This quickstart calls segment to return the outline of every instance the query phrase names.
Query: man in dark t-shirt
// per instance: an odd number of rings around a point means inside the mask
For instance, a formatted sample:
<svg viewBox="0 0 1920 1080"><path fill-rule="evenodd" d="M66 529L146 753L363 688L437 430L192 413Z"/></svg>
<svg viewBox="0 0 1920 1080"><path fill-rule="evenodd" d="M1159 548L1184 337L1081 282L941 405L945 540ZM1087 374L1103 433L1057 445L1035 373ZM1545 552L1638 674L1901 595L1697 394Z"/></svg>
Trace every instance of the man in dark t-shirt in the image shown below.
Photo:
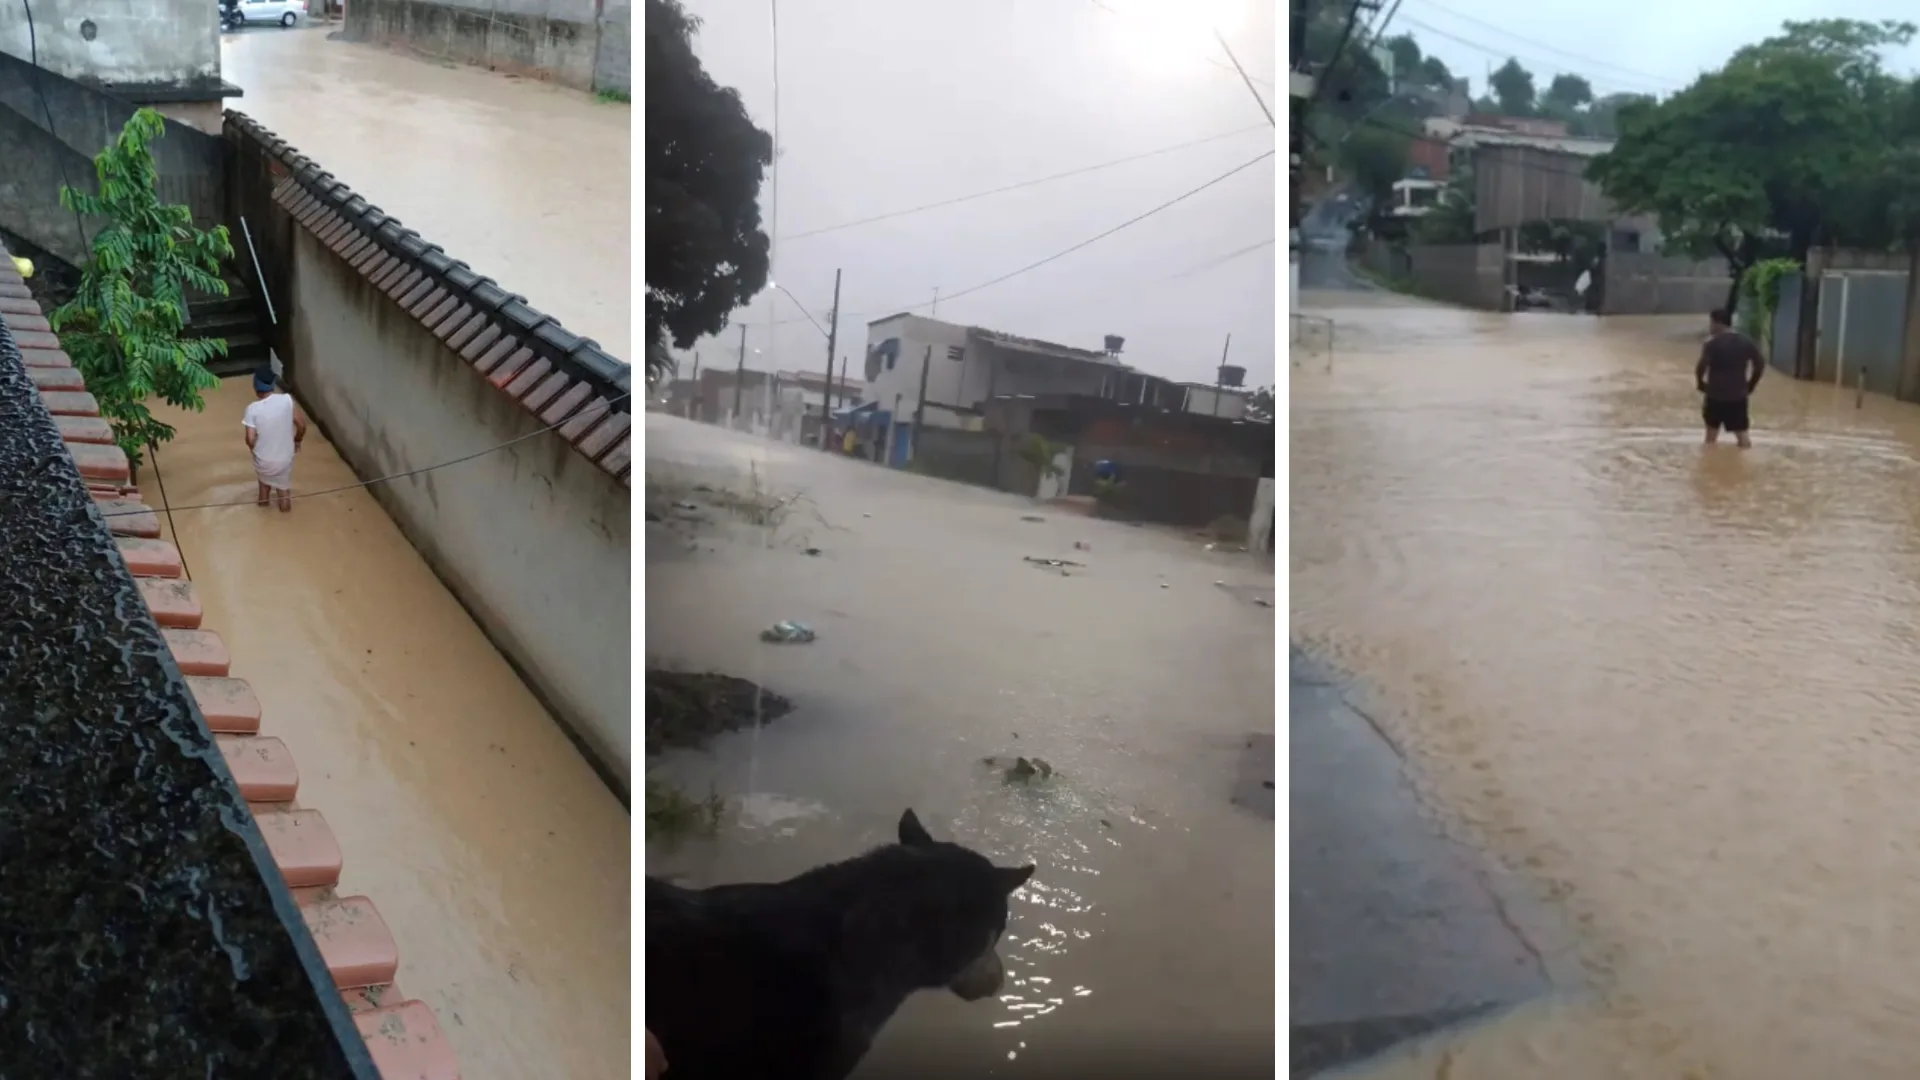
<svg viewBox="0 0 1920 1080"><path fill-rule="evenodd" d="M1734 435L1740 448L1750 447L1749 399L1765 371L1765 359L1751 338L1732 330L1730 316L1723 308L1710 312L1710 334L1696 366L1696 384L1704 399L1702 414L1706 429L1705 442L1709 445L1715 444L1722 429Z"/></svg>

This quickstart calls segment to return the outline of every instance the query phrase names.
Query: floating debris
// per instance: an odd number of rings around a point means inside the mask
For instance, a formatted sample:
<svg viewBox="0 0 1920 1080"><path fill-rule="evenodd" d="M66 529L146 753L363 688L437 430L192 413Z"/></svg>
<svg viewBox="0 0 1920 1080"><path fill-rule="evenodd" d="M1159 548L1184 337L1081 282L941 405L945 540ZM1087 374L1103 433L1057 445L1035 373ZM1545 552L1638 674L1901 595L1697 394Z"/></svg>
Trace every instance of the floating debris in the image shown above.
<svg viewBox="0 0 1920 1080"><path fill-rule="evenodd" d="M1083 541L1075 541L1073 545L1075 550L1084 551L1090 551L1091 549L1090 545Z"/></svg>
<svg viewBox="0 0 1920 1080"><path fill-rule="evenodd" d="M1020 520L1024 522L1041 523L1045 521L1044 517L1037 515L1022 515Z"/></svg>
<svg viewBox="0 0 1920 1080"><path fill-rule="evenodd" d="M809 547L804 549L804 553L809 556L819 556L821 553L821 549L816 547Z"/></svg>
<svg viewBox="0 0 1920 1080"><path fill-rule="evenodd" d="M1025 556L1024 561L1039 566L1053 568L1084 568L1084 564L1079 563L1068 560L1030 556Z"/></svg>
<svg viewBox="0 0 1920 1080"><path fill-rule="evenodd" d="M1012 764L1004 768L1003 777L1007 783L1030 783L1037 778L1043 781L1053 777L1055 770L1045 759L1020 756L1014 759ZM992 767L999 767L1001 759L990 756L982 759L983 764Z"/></svg>
<svg viewBox="0 0 1920 1080"><path fill-rule="evenodd" d="M760 633L760 639L765 642L776 643L810 643L816 639L816 632L804 624L784 619Z"/></svg>

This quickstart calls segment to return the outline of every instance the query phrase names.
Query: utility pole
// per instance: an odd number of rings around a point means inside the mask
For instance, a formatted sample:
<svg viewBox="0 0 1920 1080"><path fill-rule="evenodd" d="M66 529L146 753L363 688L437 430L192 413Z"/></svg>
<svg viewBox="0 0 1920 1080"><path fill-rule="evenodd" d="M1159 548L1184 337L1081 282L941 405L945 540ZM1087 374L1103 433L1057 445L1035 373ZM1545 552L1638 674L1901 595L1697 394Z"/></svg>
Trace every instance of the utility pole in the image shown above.
<svg viewBox="0 0 1920 1080"><path fill-rule="evenodd" d="M1215 417L1219 417L1224 385L1224 372L1231 341L1231 334L1228 333L1224 344L1219 368L1216 373L1216 392L1214 400L1212 413Z"/></svg>
<svg viewBox="0 0 1920 1080"><path fill-rule="evenodd" d="M826 387L823 397L823 411L820 436L820 448L824 451L831 448L831 426L830 422L834 377L834 359L837 346L837 329L842 270L836 269L833 306L830 316L827 347L827 376Z"/></svg>
<svg viewBox="0 0 1920 1080"><path fill-rule="evenodd" d="M847 367L848 359L844 354L841 358L839 385L840 404L844 405L848 396Z"/></svg>
<svg viewBox="0 0 1920 1080"><path fill-rule="evenodd" d="M936 285L933 290L933 297L930 317L937 318L940 289Z"/></svg>
<svg viewBox="0 0 1920 1080"><path fill-rule="evenodd" d="M740 328L740 340L735 382L733 389L733 403L729 420L730 424L736 422L741 410L741 394L744 375L744 364L746 356L746 350L747 326L743 323Z"/></svg>
<svg viewBox="0 0 1920 1080"><path fill-rule="evenodd" d="M692 367L691 376L691 380L697 382L699 373L700 359L700 354L696 350Z"/></svg>
<svg viewBox="0 0 1920 1080"><path fill-rule="evenodd" d="M908 457L909 462L916 455L920 435L923 429L927 386L932 350L932 346L928 345L925 350L919 382L917 402Z"/></svg>

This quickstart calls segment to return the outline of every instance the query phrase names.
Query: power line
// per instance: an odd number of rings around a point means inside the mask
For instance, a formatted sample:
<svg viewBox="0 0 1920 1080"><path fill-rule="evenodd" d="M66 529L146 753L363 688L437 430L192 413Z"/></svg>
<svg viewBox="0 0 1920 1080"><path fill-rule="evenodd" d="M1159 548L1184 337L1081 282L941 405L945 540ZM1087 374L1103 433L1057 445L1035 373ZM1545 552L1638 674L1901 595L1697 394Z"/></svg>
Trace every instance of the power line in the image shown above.
<svg viewBox="0 0 1920 1080"><path fill-rule="evenodd" d="M949 301L978 292L1034 270L1072 254L1175 206L1274 156L1277 151L1269 150L1192 189L1096 235L1051 255L989 280L941 297L941 301ZM875 311L844 313L849 317L864 317L868 315L913 311L929 306L926 301ZM773 319L761 326L777 326L801 321Z"/></svg>
<svg viewBox="0 0 1920 1080"><path fill-rule="evenodd" d="M1133 18L1125 12L1118 11L1101 0L1088 0L1096 7L1112 16L1124 19ZM1227 71L1233 71L1236 67L1230 67L1209 56L1200 56L1206 62ZM1242 78L1249 78L1253 81L1272 89L1276 84L1270 80L1249 76L1241 71Z"/></svg>
<svg viewBox="0 0 1920 1080"><path fill-rule="evenodd" d="M1427 6L1465 22L1474 24L1517 41L1554 53L1591 67L1606 68L1640 79L1647 79L1657 83L1679 83L1668 77L1618 65L1556 47L1515 33L1496 24L1455 10L1433 0L1421 0Z"/></svg>
<svg viewBox="0 0 1920 1080"><path fill-rule="evenodd" d="M1269 238L1261 242L1241 248L1213 258L1161 279L1165 281L1177 280L1195 275L1261 250L1274 246L1277 242L1277 238Z"/></svg>
<svg viewBox="0 0 1920 1080"><path fill-rule="evenodd" d="M1254 126L1136 154L970 194L795 234L785 237L789 242L925 212L1112 168L1268 129Z"/></svg>
<svg viewBox="0 0 1920 1080"><path fill-rule="evenodd" d="M303 494L291 495L290 499L307 499L370 487L377 484L429 473L497 452L524 441L555 430L571 422L596 403L589 401L578 406L557 422L475 452L428 466L403 471L355 483ZM171 523L171 515L176 511L249 506L257 505L254 501L244 500L165 508ZM138 515L152 512L148 507L136 510L101 512L103 518ZM630 393L622 393L604 401L608 408L630 398Z"/></svg>
<svg viewBox="0 0 1920 1080"><path fill-rule="evenodd" d="M1514 50L1496 47L1461 36L1410 17L1403 21L1423 32L1445 39L1493 58L1518 59ZM1644 84L1633 85L1623 82L1600 82L1598 87L1623 92L1659 96L1676 92L1678 83L1665 88L1651 87ZM1539 57L1527 57L1538 63ZM1561 66L1558 64L1547 64L1542 66ZM1589 85L1595 85L1594 80L1589 80Z"/></svg>
<svg viewBox="0 0 1920 1080"><path fill-rule="evenodd" d="M1351 0L1348 15L1332 54L1324 68L1315 81L1308 102L1309 108L1317 104L1326 85L1330 82L1355 28L1360 12L1365 0Z"/></svg>
<svg viewBox="0 0 1920 1080"><path fill-rule="evenodd" d="M1253 84L1251 77L1247 74L1222 34L1216 28L1214 35L1224 52L1225 51L1235 70L1240 76L1266 118L1270 126L1276 126L1276 122L1272 113L1265 100Z"/></svg>

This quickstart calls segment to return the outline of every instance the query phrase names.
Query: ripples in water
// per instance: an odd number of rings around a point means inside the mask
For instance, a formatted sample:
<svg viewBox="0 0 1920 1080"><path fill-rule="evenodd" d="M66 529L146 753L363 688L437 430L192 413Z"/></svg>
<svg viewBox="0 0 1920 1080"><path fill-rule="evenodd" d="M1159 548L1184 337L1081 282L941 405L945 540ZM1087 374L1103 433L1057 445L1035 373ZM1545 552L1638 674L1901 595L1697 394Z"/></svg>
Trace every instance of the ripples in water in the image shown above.
<svg viewBox="0 0 1920 1080"><path fill-rule="evenodd" d="M1466 834L1533 879L1572 917L1600 997L1522 1009L1373 1070L1376 1075L1518 1078L1909 1076L1920 1049L1920 925L1904 917L1920 899L1920 659L1920 500L1914 497L1920 409L1770 375L1754 401L1756 450L1702 449L1692 379L1698 320L1505 318L1426 307L1336 313L1341 350L1334 373L1296 374L1290 411L1293 635L1366 682L1378 717L1412 758L1423 792Z"/></svg>

